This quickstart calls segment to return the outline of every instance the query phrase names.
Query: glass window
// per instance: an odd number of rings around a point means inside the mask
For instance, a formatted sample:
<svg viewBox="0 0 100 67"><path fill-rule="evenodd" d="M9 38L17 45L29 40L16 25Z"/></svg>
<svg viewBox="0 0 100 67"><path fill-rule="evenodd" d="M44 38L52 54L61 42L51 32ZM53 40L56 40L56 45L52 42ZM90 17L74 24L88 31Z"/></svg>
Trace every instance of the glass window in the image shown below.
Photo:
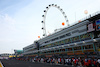
<svg viewBox="0 0 100 67"><path fill-rule="evenodd" d="M74 47L74 50L81 50L81 46L77 47Z"/></svg>
<svg viewBox="0 0 100 67"><path fill-rule="evenodd" d="M100 44L98 43L95 44L96 49L99 49L100 48Z"/></svg>
<svg viewBox="0 0 100 67"><path fill-rule="evenodd" d="M50 44L48 44L47 47L50 47Z"/></svg>
<svg viewBox="0 0 100 67"><path fill-rule="evenodd" d="M60 49L60 51L65 51L65 49Z"/></svg>
<svg viewBox="0 0 100 67"><path fill-rule="evenodd" d="M66 44L71 42L70 38L68 39L66 39L65 42Z"/></svg>
<svg viewBox="0 0 100 67"><path fill-rule="evenodd" d="M55 45L59 45L59 42L55 42Z"/></svg>
<svg viewBox="0 0 100 67"><path fill-rule="evenodd" d="M49 44L49 47L51 47L51 44Z"/></svg>
<svg viewBox="0 0 100 67"><path fill-rule="evenodd" d="M55 50L55 52L59 52L59 50Z"/></svg>
<svg viewBox="0 0 100 67"><path fill-rule="evenodd" d="M79 36L75 37L75 40L78 41L79 41Z"/></svg>
<svg viewBox="0 0 100 67"><path fill-rule="evenodd" d="M68 48L66 48L65 51L68 51Z"/></svg>
<svg viewBox="0 0 100 67"><path fill-rule="evenodd" d="M54 43L52 43L52 46L54 46Z"/></svg>
<svg viewBox="0 0 100 67"><path fill-rule="evenodd" d="M54 51L51 51L51 53L54 53Z"/></svg>
<svg viewBox="0 0 100 67"><path fill-rule="evenodd" d="M65 43L63 39L61 42L61 45L65 45L63 44Z"/></svg>
<svg viewBox="0 0 100 67"><path fill-rule="evenodd" d="M91 39L91 35L93 38L93 34L89 33L81 35L80 36L81 40Z"/></svg>
<svg viewBox="0 0 100 67"><path fill-rule="evenodd" d="M68 51L72 51L72 48L68 48Z"/></svg>
<svg viewBox="0 0 100 67"><path fill-rule="evenodd" d="M61 41L57 42L60 44L58 45L61 45Z"/></svg>
<svg viewBox="0 0 100 67"><path fill-rule="evenodd" d="M98 44L99 49L100 48L100 44Z"/></svg>
<svg viewBox="0 0 100 67"><path fill-rule="evenodd" d="M93 47L93 45L87 45L82 47L84 48L82 49L92 49Z"/></svg>
<svg viewBox="0 0 100 67"><path fill-rule="evenodd" d="M84 34L80 36L81 40L85 39Z"/></svg>
<svg viewBox="0 0 100 67"><path fill-rule="evenodd" d="M57 45L55 44L57 43L53 43L53 46Z"/></svg>
<svg viewBox="0 0 100 67"><path fill-rule="evenodd" d="M64 38L65 36L66 35L62 35L61 37L60 35L60 38Z"/></svg>
<svg viewBox="0 0 100 67"><path fill-rule="evenodd" d="M93 48L93 45L89 45L89 48Z"/></svg>

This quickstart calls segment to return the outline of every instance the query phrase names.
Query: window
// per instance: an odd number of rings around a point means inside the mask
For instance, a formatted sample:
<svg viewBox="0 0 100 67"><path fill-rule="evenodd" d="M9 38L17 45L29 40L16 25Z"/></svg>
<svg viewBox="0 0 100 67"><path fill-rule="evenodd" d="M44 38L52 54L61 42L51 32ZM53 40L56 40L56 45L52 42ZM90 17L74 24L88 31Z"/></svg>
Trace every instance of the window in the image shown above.
<svg viewBox="0 0 100 67"><path fill-rule="evenodd" d="M66 48L65 51L68 51L68 48Z"/></svg>
<svg viewBox="0 0 100 67"><path fill-rule="evenodd" d="M50 44L48 44L47 47L50 47Z"/></svg>
<svg viewBox="0 0 100 67"><path fill-rule="evenodd" d="M52 42L51 47L54 46L54 42L53 44Z"/></svg>
<svg viewBox="0 0 100 67"><path fill-rule="evenodd" d="M68 39L66 39L65 42L66 44L71 42L70 38Z"/></svg>
<svg viewBox="0 0 100 67"><path fill-rule="evenodd" d="M87 45L82 47L84 48L82 49L92 49L93 47L93 45Z"/></svg>
<svg viewBox="0 0 100 67"><path fill-rule="evenodd" d="M55 52L59 52L59 50L55 50Z"/></svg>
<svg viewBox="0 0 100 67"><path fill-rule="evenodd" d="M61 45L65 45L63 44L65 43L63 39L61 42Z"/></svg>
<svg viewBox="0 0 100 67"><path fill-rule="evenodd" d="M74 37L72 38L72 42L80 41L79 40L79 36Z"/></svg>
<svg viewBox="0 0 100 67"><path fill-rule="evenodd" d="M59 42L55 42L55 45L59 45Z"/></svg>
<svg viewBox="0 0 100 67"><path fill-rule="evenodd" d="M68 51L72 51L72 48L68 48Z"/></svg>
<svg viewBox="0 0 100 67"><path fill-rule="evenodd" d="M84 34L80 36L81 40L91 39L91 34L93 38L93 34L89 33L86 34Z"/></svg>
<svg viewBox="0 0 100 67"><path fill-rule="evenodd" d="M65 49L60 49L60 51L65 51Z"/></svg>
<svg viewBox="0 0 100 67"><path fill-rule="evenodd" d="M93 49L93 45L89 45L90 50L92 47Z"/></svg>
<svg viewBox="0 0 100 67"><path fill-rule="evenodd" d="M49 47L51 47L51 44L49 44Z"/></svg>
<svg viewBox="0 0 100 67"><path fill-rule="evenodd" d="M81 50L81 46L77 47L74 47L74 50Z"/></svg>
<svg viewBox="0 0 100 67"><path fill-rule="evenodd" d="M61 41L57 42L60 44L57 45L61 45Z"/></svg>
<svg viewBox="0 0 100 67"><path fill-rule="evenodd" d="M98 43L95 44L96 49L99 49L100 48L100 44Z"/></svg>
<svg viewBox="0 0 100 67"><path fill-rule="evenodd" d="M98 44L98 48L100 48L100 44Z"/></svg>
<svg viewBox="0 0 100 67"><path fill-rule="evenodd" d="M51 51L51 53L54 53L54 51Z"/></svg>
<svg viewBox="0 0 100 67"><path fill-rule="evenodd" d="M63 36L60 36L60 39L65 37L65 35L61 35Z"/></svg>

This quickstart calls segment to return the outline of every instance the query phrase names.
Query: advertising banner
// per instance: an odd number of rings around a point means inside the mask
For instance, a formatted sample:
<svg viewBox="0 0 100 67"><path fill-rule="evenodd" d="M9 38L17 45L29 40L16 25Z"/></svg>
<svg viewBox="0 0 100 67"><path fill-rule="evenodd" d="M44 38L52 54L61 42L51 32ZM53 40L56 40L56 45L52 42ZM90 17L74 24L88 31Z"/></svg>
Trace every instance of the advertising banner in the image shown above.
<svg viewBox="0 0 100 67"><path fill-rule="evenodd" d="M100 31L100 19L96 21L96 31Z"/></svg>
<svg viewBox="0 0 100 67"><path fill-rule="evenodd" d="M95 31L95 23L91 23L87 24L87 32L90 32Z"/></svg>

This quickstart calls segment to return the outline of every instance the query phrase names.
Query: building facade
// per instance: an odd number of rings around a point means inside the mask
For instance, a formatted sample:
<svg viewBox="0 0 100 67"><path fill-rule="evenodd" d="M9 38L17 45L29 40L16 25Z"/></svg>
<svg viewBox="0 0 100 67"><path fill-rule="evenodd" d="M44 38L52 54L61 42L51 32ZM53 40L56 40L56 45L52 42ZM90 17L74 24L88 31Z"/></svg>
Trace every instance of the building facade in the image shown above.
<svg viewBox="0 0 100 67"><path fill-rule="evenodd" d="M9 57L16 55L14 54L7 53L3 53L1 54L0 55L0 59L6 59L11 58Z"/></svg>
<svg viewBox="0 0 100 67"><path fill-rule="evenodd" d="M23 48L23 54L25 57L32 56L33 56L33 51L37 51L37 48L35 44L34 43L32 44L27 46ZM35 57L35 56L34 55L34 57Z"/></svg>
<svg viewBox="0 0 100 67"><path fill-rule="evenodd" d="M24 56L31 57L37 57L35 56L44 57L72 57L79 56L84 57L86 55L89 57L95 56L93 57L99 57L100 55L100 12L98 13L94 13L96 14L91 15L85 19L83 21L82 19L80 23L77 23L67 28L65 28L59 31L54 33L49 36L43 38L26 47L24 49L23 47L24 54L23 52Z"/></svg>

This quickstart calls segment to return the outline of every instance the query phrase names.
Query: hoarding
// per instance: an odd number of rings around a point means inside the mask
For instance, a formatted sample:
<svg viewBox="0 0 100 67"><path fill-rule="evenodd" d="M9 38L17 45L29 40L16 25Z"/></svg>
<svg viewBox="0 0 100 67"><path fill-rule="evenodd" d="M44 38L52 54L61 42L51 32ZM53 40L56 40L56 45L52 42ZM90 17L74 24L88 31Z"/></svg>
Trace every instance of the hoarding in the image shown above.
<svg viewBox="0 0 100 67"><path fill-rule="evenodd" d="M99 31L100 29L100 19L96 21L96 31Z"/></svg>
<svg viewBox="0 0 100 67"><path fill-rule="evenodd" d="M95 23L91 23L87 24L87 32L90 32L95 31Z"/></svg>

